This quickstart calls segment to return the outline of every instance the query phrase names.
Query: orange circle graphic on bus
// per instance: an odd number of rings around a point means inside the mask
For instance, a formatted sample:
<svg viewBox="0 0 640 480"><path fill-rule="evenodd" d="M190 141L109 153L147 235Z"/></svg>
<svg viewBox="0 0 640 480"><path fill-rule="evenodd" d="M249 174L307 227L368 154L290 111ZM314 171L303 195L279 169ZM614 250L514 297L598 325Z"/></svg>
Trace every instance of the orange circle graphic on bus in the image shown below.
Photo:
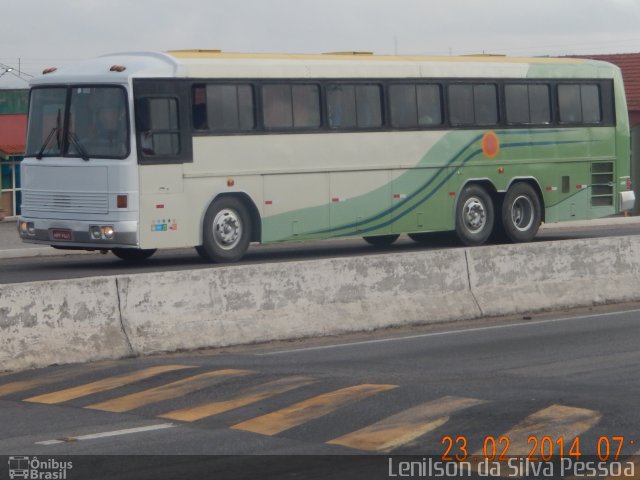
<svg viewBox="0 0 640 480"><path fill-rule="evenodd" d="M500 142L498 137L496 133L492 131L487 131L483 136L481 143L484 156L491 159L495 158L498 154L500 150Z"/></svg>

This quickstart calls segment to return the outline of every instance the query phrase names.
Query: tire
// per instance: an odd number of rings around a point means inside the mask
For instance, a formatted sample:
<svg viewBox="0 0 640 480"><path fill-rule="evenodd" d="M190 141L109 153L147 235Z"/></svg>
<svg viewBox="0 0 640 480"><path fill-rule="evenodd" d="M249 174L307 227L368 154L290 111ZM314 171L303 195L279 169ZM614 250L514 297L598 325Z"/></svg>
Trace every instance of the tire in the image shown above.
<svg viewBox="0 0 640 480"><path fill-rule="evenodd" d="M204 260L210 260L203 246L201 244L200 246L196 246L195 249L198 255Z"/></svg>
<svg viewBox="0 0 640 480"><path fill-rule="evenodd" d="M455 230L458 237L463 244L469 246L482 245L487 241L492 232L495 220L494 206L491 197L481 185L469 185L464 188L459 196L455 214Z"/></svg>
<svg viewBox="0 0 640 480"><path fill-rule="evenodd" d="M507 192L504 199L501 211L501 218L503 230L506 237L511 241L516 243L527 242L531 241L536 235L541 223L541 212L542 212L540 199L535 189L526 183L521 182L513 185Z"/></svg>
<svg viewBox="0 0 640 480"><path fill-rule="evenodd" d="M395 242L399 238L399 234L393 234L389 235L369 236L363 237L366 242L372 245L377 246L388 246Z"/></svg>
<svg viewBox="0 0 640 480"><path fill-rule="evenodd" d="M240 260L246 252L249 246L251 237L251 224L249 212L244 203L235 197L223 197L211 203L205 215L203 227L203 245L200 253L204 253L211 261L219 263L234 262Z"/></svg>
<svg viewBox="0 0 640 480"><path fill-rule="evenodd" d="M143 261L151 257L156 251L156 249L145 249L123 248L115 248L111 250L115 256L125 261L130 262L138 262Z"/></svg>

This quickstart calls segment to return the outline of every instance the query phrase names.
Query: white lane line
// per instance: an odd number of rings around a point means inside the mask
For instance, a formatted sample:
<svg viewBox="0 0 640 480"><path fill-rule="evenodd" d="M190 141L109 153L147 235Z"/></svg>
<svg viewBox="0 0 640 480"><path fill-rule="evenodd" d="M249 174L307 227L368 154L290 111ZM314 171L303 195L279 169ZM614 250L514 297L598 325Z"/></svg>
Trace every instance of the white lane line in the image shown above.
<svg viewBox="0 0 640 480"><path fill-rule="evenodd" d="M640 309L634 309L625 311L560 318L536 321L532 321L510 324L448 331L389 338L380 339L338 344L326 345L261 353L256 353L255 356L268 356L328 349L341 348L364 345L384 343L449 335L462 334L518 327L525 327L563 322L575 320L581 320L606 316L612 316L639 313Z"/></svg>
<svg viewBox="0 0 640 480"><path fill-rule="evenodd" d="M142 427L106 432L78 436L76 437L67 437L60 439L48 440L34 443L37 445L51 445L71 442L89 440L110 437L119 436L152 431L165 429L175 427L176 425L172 423L163 423L165 424L160 424Z"/></svg>

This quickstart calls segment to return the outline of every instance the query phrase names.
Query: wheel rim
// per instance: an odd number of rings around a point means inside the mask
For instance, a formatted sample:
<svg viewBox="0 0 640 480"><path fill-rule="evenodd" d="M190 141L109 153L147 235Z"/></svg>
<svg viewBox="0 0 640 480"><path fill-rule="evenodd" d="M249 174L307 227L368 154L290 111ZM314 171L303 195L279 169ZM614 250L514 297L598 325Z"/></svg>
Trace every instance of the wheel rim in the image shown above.
<svg viewBox="0 0 640 480"><path fill-rule="evenodd" d="M485 204L478 198L476 197L471 197L464 203L462 214L464 223L469 232L476 233L480 231L485 227L487 221Z"/></svg>
<svg viewBox="0 0 640 480"><path fill-rule="evenodd" d="M522 195L517 197L513 202L511 208L511 218L513 226L519 231L523 232L530 229L534 220L534 207L531 199L527 196Z"/></svg>
<svg viewBox="0 0 640 480"><path fill-rule="evenodd" d="M214 219L212 227L214 241L219 247L225 250L230 250L237 246L242 236L242 223L238 214L234 210L228 209L223 209L217 213Z"/></svg>

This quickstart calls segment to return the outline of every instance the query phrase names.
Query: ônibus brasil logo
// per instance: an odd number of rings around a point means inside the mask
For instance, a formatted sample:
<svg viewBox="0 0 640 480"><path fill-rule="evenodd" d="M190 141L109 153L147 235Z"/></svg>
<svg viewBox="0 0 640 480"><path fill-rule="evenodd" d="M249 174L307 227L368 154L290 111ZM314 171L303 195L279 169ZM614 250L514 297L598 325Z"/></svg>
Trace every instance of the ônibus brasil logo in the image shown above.
<svg viewBox="0 0 640 480"><path fill-rule="evenodd" d="M72 462L60 461L50 458L42 460L37 457L21 456L10 456L8 461L9 475L10 479L51 480L64 480L68 479L67 472L73 468Z"/></svg>

